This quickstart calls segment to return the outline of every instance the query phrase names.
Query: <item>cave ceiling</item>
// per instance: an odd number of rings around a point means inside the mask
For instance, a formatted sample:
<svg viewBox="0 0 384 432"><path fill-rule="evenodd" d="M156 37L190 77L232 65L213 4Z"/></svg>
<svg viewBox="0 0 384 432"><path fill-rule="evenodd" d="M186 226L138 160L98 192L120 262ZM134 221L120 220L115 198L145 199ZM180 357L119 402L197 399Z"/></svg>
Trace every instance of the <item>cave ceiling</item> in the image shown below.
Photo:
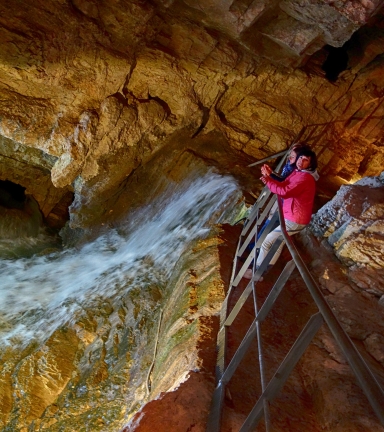
<svg viewBox="0 0 384 432"><path fill-rule="evenodd" d="M344 179L380 174L384 165L383 111L384 59L384 26L382 1L274 0L204 0L132 1L60 0L45 2L41 0L19 0L0 4L0 180L9 180L21 185L36 199L46 217L75 193L71 222L73 226L81 226L86 221L78 216L83 205L99 205L100 197L111 194L140 166L146 163L180 134L188 135L191 141L222 139L233 150L255 159L281 151L296 139L306 140L318 154L321 174L341 175Z"/></svg>

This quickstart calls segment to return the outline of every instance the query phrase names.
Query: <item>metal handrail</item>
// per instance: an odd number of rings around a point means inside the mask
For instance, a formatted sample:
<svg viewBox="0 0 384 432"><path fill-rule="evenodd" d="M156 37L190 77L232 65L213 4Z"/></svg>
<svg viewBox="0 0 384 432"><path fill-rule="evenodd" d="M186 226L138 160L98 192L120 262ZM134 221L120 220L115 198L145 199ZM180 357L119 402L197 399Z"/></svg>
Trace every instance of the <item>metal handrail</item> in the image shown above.
<svg viewBox="0 0 384 432"><path fill-rule="evenodd" d="M246 166L248 167L252 167L260 164L269 160L277 158L286 154L298 141L303 135L308 127L303 127L295 137L290 146L286 149L282 151L272 155L264 158L248 165Z"/></svg>
<svg viewBox="0 0 384 432"><path fill-rule="evenodd" d="M320 311L310 319L274 375L266 387L264 382L262 394L239 431L248 432L254 429L264 414L266 430L269 430L268 402L273 400L286 381L298 361L320 327L322 322L326 323L349 363L380 422L384 425L384 393L372 372L342 327L304 263L287 232L282 211L282 200L278 197L278 211L275 215L280 217L281 235L269 251L258 271L254 268L252 278L229 315L227 317L227 303L230 293L229 291L224 302L226 306L221 310L220 319L221 326L218 337L218 345L219 349L216 369L218 381L212 400L212 407L207 426L207 432L220 432L221 414L226 386L235 372L254 339L259 339L259 326L273 305L293 269L297 267L310 293ZM225 367L226 330L232 323L252 291L255 297L254 285L260 279L280 243L284 239L293 259L287 264L278 280L275 284L260 310L255 306L256 317L229 364ZM237 285L236 280L243 271L243 267L236 276L235 267L231 287ZM249 254L254 258L254 250ZM249 262L244 264L248 266Z"/></svg>
<svg viewBox="0 0 384 432"><path fill-rule="evenodd" d="M362 389L366 395L380 422L384 425L384 392L370 369L343 328L330 307L317 284L310 273L287 232L284 219L282 207L282 199L278 196L278 209L282 233L288 248L295 263L312 297L335 339L345 356L351 368L355 374Z"/></svg>
<svg viewBox="0 0 384 432"><path fill-rule="evenodd" d="M322 324L325 321L348 362L379 420L384 426L384 392L372 372L339 322L304 263L287 232L283 215L281 197L278 198L278 211L274 215L273 219L279 216L281 229L281 235L269 251L259 269L255 268L256 249L260 246L268 232L268 227L256 242L241 268L237 271L238 258L242 255L253 237L257 238L257 231L269 210L269 204L265 204L272 198L269 188L265 186L255 204L245 223L237 246L229 289L220 313L220 328L218 336L218 355L216 369L217 385L212 398L212 407L207 426L207 432L220 432L221 413L226 385L230 380L255 337L259 340L259 325L271 308L296 265L310 293L320 311L310 319L267 386L262 382L262 394L241 428L240 432L247 432L254 429L257 423L264 414L267 430L269 430L268 409L268 402L273 400L279 390L284 384L295 365L300 358ZM254 284L259 281L276 250L278 243L284 239L293 259L287 264L259 312L256 302L256 296ZM240 311L251 292L253 292L256 317L228 366L225 368L227 330ZM228 300L232 292L232 288L237 286L253 259L254 264L252 278L229 315L227 316ZM253 166L287 153L289 149L249 165ZM304 135L306 128L302 128L294 142ZM279 169L284 162L284 157L279 164ZM262 351L259 344L259 353ZM260 370L261 376L264 371Z"/></svg>
<svg viewBox="0 0 384 432"><path fill-rule="evenodd" d="M250 213L245 223L237 245L228 292L222 306L220 314L220 328L217 339L218 343L218 351L216 367L216 377L218 384L214 394L212 406L214 407L209 418L213 421L208 427L209 432L215 431L218 432L220 428L220 414L217 410L221 410L221 406L223 401L225 384L222 380L225 371L225 367L227 328L227 314L228 300L234 287L239 283L252 260L255 260L256 248L268 233L269 229L265 229L263 234L256 243L245 262L237 273L237 269L238 259L243 253L253 237L256 239L258 227L267 216L270 208L269 204L264 208L265 204L271 197L271 191L265 186L261 192ZM265 263L256 274L249 283L248 288L252 288L254 282L257 282L257 276L264 272L269 261L265 259ZM266 158L250 166L256 165L265 161L282 155L286 155L290 148L279 153ZM286 161L283 157L275 169L278 173ZM275 252L272 246L269 260L270 260ZM253 225L256 219L256 226L248 233L249 230ZM260 216L259 210L265 208Z"/></svg>
<svg viewBox="0 0 384 432"><path fill-rule="evenodd" d="M262 159L255 162L251 164L247 165L247 167L252 167L258 165L271 159L274 159L280 156L282 156L287 153L288 150L287 149L280 152Z"/></svg>
<svg viewBox="0 0 384 432"><path fill-rule="evenodd" d="M384 426L384 392L374 375L337 319L318 286L305 265L287 232L282 210L282 199L278 198L278 213L282 234L272 247L258 270L253 266L253 275L251 280L229 315L227 316L228 299L232 290L243 276L245 270L253 259L255 265L255 255L256 249L264 239L264 232L256 243L242 267L236 272L238 257L242 255L249 243L252 237L257 235L258 228L262 222L257 219L264 220L265 215L268 211L265 206L271 194L269 188L265 186L255 204L244 225L236 251L230 286L220 314L220 328L218 336L218 357L216 369L217 385L213 395L211 412L208 420L207 432L219 432L220 428L222 406L224 398L225 387L233 375L253 340L259 332L258 326L271 308L295 266L297 267L310 293L320 311L310 319L276 372L273 376L241 428L240 432L247 432L254 429L263 415L268 417L268 406L267 401L273 400L277 393L284 384L295 365L300 358L322 324L325 321L348 362L379 420ZM256 317L226 369L225 360L227 329L236 317L251 292L255 295L254 285L259 279L273 255L278 244L284 239L291 254L292 259L286 266L260 310L255 306ZM311 125L302 129L293 142L297 142L310 129L310 141L318 142L323 133L313 136L318 126L328 126L324 125ZM287 153L289 149L248 165L251 167ZM266 417L266 430L269 422ZM280 161L279 166L284 162L284 158ZM258 214L262 208L264 209L261 215Z"/></svg>

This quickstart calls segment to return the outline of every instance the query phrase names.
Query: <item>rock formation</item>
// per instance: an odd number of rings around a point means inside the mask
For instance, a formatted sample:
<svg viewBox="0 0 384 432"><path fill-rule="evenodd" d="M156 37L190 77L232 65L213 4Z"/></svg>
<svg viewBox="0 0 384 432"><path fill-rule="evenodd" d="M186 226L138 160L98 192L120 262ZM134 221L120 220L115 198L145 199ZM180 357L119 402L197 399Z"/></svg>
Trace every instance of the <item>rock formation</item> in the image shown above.
<svg viewBox="0 0 384 432"><path fill-rule="evenodd" d="M342 186L333 200L328 203L317 213L312 222L312 229L316 235L327 238L327 242L331 245L340 261L347 266L349 277L361 288L367 292L380 297L384 295L384 263L383 259L384 249L383 226L384 210L383 198L384 194L383 174L379 177L364 178L353 185ZM332 289L333 283L329 278L328 286Z"/></svg>
<svg viewBox="0 0 384 432"><path fill-rule="evenodd" d="M1 210L5 221L17 214L22 226L27 214L35 214L32 231L43 224L60 232L65 244L78 247L100 235L122 229L125 216L152 202L166 190L167 183L181 183L196 166L215 166L220 173L232 173L246 193L256 194L261 186L246 164L288 148L293 141L307 141L319 156L319 173L353 182L358 178L379 175L384 165L383 134L384 24L382 1L246 0L121 0L114 2L87 0L40 1L22 0L0 4L0 181L15 183L26 190L22 208ZM192 420L203 430L209 396L213 386L212 373L212 354L217 311L224 294L225 269L218 267L222 242L217 230L182 257L167 287L148 281L144 289L135 287L119 297L113 282L109 287L114 294L94 298L88 310L62 318L66 312L76 310L77 304L68 299L56 320L62 324L40 345L34 343L19 350L10 347L2 353L0 389L1 430L74 430L85 424L93 430L113 430L125 426L142 404L183 383L187 395L177 406L183 408L194 400L194 391L202 391L201 410ZM365 204L345 215L335 203L323 209L318 219L325 221L324 212L332 214L332 232L319 222L318 235L328 230L329 238L348 275L352 288L382 304L383 287L377 276L382 274L381 234L382 205L370 188ZM384 356L379 346L383 333L370 329L355 333L378 363ZM160 311L164 306L157 358L150 376L150 390L145 388ZM39 320L41 309L26 306L20 315ZM340 286L321 276L323 286L334 295ZM44 263L56 259L48 249L40 253ZM7 331L9 322L0 318L0 331ZM348 200L349 189L342 189L338 197ZM139 262L150 268L153 263L140 256ZM366 183L359 183L357 195L366 191ZM146 425L135 416L130 425ZM326 419L323 424L331 430L335 423ZM20 290L24 279L14 284ZM23 294L14 293L23 304ZM163 398L177 398L178 392ZM38 205L41 215L32 211Z"/></svg>
<svg viewBox="0 0 384 432"><path fill-rule="evenodd" d="M70 210L72 227L85 227L94 222L90 216L81 215L84 205L95 210L102 204L102 196L111 195L138 166L145 163L179 131L187 129L197 142L202 135L221 134L233 148L257 158L284 149L298 137L308 140L319 154L320 166L324 173L340 175L349 180L355 175L378 175L383 162L382 141L382 81L383 29L379 1L337 3L304 1L218 1L202 2L174 1L162 2L134 1L111 4L80 0L50 3L23 0L16 5L3 4L0 11L1 83L0 131L2 138L0 179L8 179L27 188L26 193L35 196L45 217L55 213L55 207L67 205L74 191L76 200ZM321 67L328 56L325 44L345 49L349 60L346 70L338 74L337 84L328 81Z"/></svg>

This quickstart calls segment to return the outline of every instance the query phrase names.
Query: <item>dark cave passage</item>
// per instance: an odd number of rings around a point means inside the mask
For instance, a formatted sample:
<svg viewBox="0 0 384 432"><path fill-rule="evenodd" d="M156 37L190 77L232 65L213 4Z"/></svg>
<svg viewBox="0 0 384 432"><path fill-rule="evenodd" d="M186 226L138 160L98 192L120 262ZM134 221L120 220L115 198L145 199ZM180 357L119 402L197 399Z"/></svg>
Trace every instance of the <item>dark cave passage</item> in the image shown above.
<svg viewBox="0 0 384 432"><path fill-rule="evenodd" d="M0 180L0 206L10 209L14 208L19 209L23 209L25 202L26 198L25 193L25 188L17 184L7 180Z"/></svg>
<svg viewBox="0 0 384 432"><path fill-rule="evenodd" d="M338 78L340 73L347 69L349 57L347 51L344 47L340 47L336 48L331 46L327 46L326 49L328 51L328 55L321 68L326 72L325 77L330 81L335 83Z"/></svg>

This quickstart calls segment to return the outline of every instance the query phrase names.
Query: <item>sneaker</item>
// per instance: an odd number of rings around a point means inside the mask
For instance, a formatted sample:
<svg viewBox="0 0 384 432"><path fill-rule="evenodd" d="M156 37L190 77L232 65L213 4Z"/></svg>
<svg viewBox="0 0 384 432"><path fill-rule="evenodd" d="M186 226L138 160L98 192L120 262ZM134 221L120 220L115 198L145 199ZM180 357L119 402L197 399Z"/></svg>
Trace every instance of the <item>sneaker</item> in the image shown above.
<svg viewBox="0 0 384 432"><path fill-rule="evenodd" d="M252 269L247 269L243 276L244 278L249 280L252 279L253 273ZM263 277L261 277L257 280L260 282L264 281L263 280Z"/></svg>
<svg viewBox="0 0 384 432"><path fill-rule="evenodd" d="M247 269L245 272L243 277L246 279L252 279L253 273L252 269Z"/></svg>

